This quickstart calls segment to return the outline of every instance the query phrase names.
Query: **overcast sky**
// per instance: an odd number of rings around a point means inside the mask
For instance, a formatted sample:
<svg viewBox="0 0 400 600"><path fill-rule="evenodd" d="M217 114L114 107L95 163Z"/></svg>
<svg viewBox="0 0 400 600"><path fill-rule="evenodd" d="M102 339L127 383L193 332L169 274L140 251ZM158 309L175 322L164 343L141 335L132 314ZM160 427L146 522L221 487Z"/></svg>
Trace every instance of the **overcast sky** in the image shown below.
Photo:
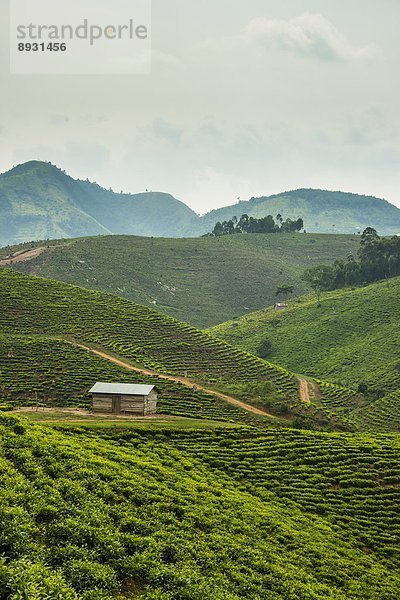
<svg viewBox="0 0 400 600"><path fill-rule="evenodd" d="M0 172L29 159L51 160L75 177L92 179L107 187L134 192L150 189L169 192L201 213L243 199L301 187L315 187L378 195L400 206L400 74L400 0L233 0L153 0L153 66L151 75L99 76L18 76L9 74L7 0L0 0L0 92Z"/></svg>

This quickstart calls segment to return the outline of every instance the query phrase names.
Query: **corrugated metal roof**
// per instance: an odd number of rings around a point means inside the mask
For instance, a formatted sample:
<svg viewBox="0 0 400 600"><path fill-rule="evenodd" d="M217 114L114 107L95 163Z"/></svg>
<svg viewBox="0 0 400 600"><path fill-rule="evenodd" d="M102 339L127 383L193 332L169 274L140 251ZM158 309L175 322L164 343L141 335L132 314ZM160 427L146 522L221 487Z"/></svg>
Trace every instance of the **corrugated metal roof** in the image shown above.
<svg viewBox="0 0 400 600"><path fill-rule="evenodd" d="M102 393L120 395L147 395L154 389L154 385L133 384L119 383L109 383L97 382L89 391L89 393Z"/></svg>

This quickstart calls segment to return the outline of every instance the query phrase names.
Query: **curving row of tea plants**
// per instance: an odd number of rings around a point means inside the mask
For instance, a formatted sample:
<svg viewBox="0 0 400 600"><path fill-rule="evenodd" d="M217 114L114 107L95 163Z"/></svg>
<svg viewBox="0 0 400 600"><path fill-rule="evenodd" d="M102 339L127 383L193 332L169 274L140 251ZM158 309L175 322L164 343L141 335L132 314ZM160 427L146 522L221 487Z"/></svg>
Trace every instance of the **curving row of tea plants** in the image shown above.
<svg viewBox="0 0 400 600"><path fill-rule="evenodd" d="M361 410L356 411L352 414L351 419L359 428L378 431L387 432L395 431L400 433L400 390L397 391L376 400L367 407Z"/></svg>
<svg viewBox="0 0 400 600"><path fill-rule="evenodd" d="M103 439L94 431L82 429L61 432L33 425L12 416L1 416L0 421L0 553L0 594L8 600L31 598L37 600L118 600L133 598L147 600L397 600L400 578L393 566L395 558L368 546L362 551L358 542L325 516L309 515L285 495L285 488L270 490L266 471L265 483L239 482L238 472L248 440L243 429L238 437L225 436L225 447L217 435L205 438L193 431L185 437L166 437L167 433L138 434L134 439L121 433L113 439ZM212 455L219 447L225 466L211 464ZM236 464L232 464L229 454L236 452L227 442L238 446ZM284 445L280 458L274 457L277 469L288 451ZM320 438L305 435L304 441L314 439L316 455ZM396 510L393 498L385 508L386 513ZM372 460L384 457L372 450L367 456ZM294 455L302 451L299 438ZM364 457L362 447L353 451ZM394 465L398 456L390 457Z"/></svg>
<svg viewBox="0 0 400 600"><path fill-rule="evenodd" d="M96 435L102 435L106 439L114 439L127 446L162 457L168 455L173 449L199 461L217 475L233 479L240 490L245 491L268 502L272 497L279 497L288 506L294 506L309 516L323 516L330 526L365 554L374 553L398 569L400 568L400 438L394 435L344 434L283 430L258 431L249 428L245 429L186 432L161 432L155 439L151 432L128 431L115 433L98 430Z"/></svg>
<svg viewBox="0 0 400 600"><path fill-rule="evenodd" d="M338 415L342 415L347 417L353 421L353 412L357 409L364 410L364 407L368 406L368 402L362 394L357 393L353 390L327 382L316 380L318 387L318 397L316 401L329 410Z"/></svg>

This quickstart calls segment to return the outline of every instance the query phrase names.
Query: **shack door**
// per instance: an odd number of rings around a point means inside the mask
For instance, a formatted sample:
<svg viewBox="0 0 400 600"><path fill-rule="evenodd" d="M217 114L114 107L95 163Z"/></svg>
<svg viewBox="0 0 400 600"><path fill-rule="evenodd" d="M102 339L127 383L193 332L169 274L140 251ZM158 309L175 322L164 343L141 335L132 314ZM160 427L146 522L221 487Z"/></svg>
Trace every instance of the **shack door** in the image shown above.
<svg viewBox="0 0 400 600"><path fill-rule="evenodd" d="M118 395L112 397L112 412L115 413L119 414L121 411L121 396L116 396Z"/></svg>

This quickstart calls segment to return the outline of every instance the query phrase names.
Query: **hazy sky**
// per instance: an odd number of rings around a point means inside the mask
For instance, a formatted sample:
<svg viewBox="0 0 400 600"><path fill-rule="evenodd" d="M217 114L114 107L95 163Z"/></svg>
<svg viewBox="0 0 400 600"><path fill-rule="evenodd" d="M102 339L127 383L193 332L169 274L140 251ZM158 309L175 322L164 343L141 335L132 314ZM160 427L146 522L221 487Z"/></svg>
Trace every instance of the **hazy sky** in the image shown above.
<svg viewBox="0 0 400 600"><path fill-rule="evenodd" d="M400 74L400 0L201 0L153 0L153 66L151 75L113 76L10 76L8 60L8 2L0 0L0 107L0 172L29 159L49 160L67 170L74 177L88 178L113 189L136 192L148 189L168 191L200 213L242 199L300 187L317 187L377 195L400 206Z"/></svg>

